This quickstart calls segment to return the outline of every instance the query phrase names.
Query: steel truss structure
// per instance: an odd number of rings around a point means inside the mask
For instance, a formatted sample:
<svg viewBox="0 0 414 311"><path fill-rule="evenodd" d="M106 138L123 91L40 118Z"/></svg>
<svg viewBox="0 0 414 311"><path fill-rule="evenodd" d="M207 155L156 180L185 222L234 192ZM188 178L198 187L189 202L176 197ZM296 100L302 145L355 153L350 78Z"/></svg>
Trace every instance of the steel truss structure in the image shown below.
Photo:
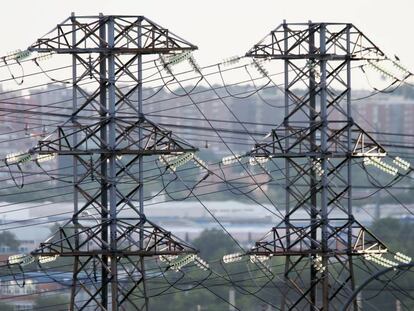
<svg viewBox="0 0 414 311"><path fill-rule="evenodd" d="M40 142L30 153L41 155L54 154L73 157L74 209L73 218L31 254L43 262L51 261L59 257L73 257L73 282L71 292L70 310L148 310L148 299L146 283L146 259L155 256L170 264L182 259L187 254L195 254L196 250L147 219L144 212L144 159L156 155L178 155L197 151L194 147L174 136L171 131L161 128L145 117L142 106L143 68L143 56L150 54L176 54L198 48L142 16L77 16L73 15L28 48L31 52L66 54L72 57L73 111L71 120L59 126L55 132ZM127 78L129 82L129 88L119 87ZM98 187L90 187L91 182Z"/></svg>
<svg viewBox="0 0 414 311"><path fill-rule="evenodd" d="M284 220L275 227L249 251L250 255L263 259L273 256L286 256L284 276L287 290L282 292L282 310L338 310L354 288L354 278L353 263L354 257L370 253L385 253L387 248L354 218L352 206L352 164L366 157L384 157L387 153L377 142L353 121L351 113L351 64L361 61L383 60L386 55L352 24L330 23L288 23L284 22L245 55L254 58L256 63L262 60L280 60L284 63L285 120L250 152L253 157L284 158L286 183L285 212Z"/></svg>

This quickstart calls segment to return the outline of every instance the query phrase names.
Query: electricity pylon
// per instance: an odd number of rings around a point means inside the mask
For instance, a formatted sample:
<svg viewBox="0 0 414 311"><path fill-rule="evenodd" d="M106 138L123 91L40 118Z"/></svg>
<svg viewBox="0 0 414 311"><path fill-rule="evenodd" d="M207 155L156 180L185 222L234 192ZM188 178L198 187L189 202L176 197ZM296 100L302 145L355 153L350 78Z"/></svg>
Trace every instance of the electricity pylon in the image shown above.
<svg viewBox="0 0 414 311"><path fill-rule="evenodd" d="M330 23L288 23L284 22L246 54L259 64L261 60L282 60L284 67L284 121L251 151L251 156L284 159L285 191L285 218L250 250L249 254L259 260L264 260L274 256L286 256L284 276L286 290L282 291L282 310L337 310L346 297L352 293L354 285L353 257L371 253L382 254L387 248L354 219L352 205L352 165L363 158L384 157L387 153L376 141L353 121L351 113L351 71L353 63L386 59L384 53L352 24Z"/></svg>
<svg viewBox="0 0 414 311"><path fill-rule="evenodd" d="M179 157L196 151L194 147L174 136L172 132L158 126L146 118L143 112L143 56L151 54L165 54L174 55L198 48L142 16L77 16L73 14L44 37L38 40L27 49L32 52L66 54L72 57L73 109L72 118L57 128L55 132L40 142L30 153L40 155L73 156L74 212L70 221L32 253L40 262L47 262L62 257L73 257L73 282L71 290L70 310L148 310L148 289L146 285L146 259L155 256L170 263L176 269L194 258L196 250L146 218L144 210L144 157L161 156ZM90 188L91 183L99 186ZM129 81L125 88L125 80Z"/></svg>

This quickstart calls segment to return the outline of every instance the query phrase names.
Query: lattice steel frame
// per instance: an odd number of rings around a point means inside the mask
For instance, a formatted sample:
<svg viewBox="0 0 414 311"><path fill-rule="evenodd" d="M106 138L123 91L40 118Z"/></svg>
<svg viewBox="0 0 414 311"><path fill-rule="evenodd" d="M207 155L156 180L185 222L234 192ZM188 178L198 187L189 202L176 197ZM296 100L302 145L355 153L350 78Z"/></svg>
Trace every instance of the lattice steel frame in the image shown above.
<svg viewBox="0 0 414 311"><path fill-rule="evenodd" d="M351 63L358 61L385 59L383 52L352 24L330 23L288 23L284 22L245 55L260 60L282 60L284 64L285 115L283 123L268 135L265 141L256 145L250 155L257 157L285 158L286 195L285 200L286 207L284 220L259 241L249 254L264 256L286 256L285 277L286 292L282 293L282 310L337 310L354 288L353 256L359 256L370 252L383 253L387 248L354 219L352 207L352 163L360 158L375 156L382 157L386 155L385 150L353 121L351 114ZM307 214L305 220L301 214L304 210ZM308 184L305 188L300 186L304 181ZM331 216L332 211L342 216ZM311 273L304 274L305 269Z"/></svg>
<svg viewBox="0 0 414 311"><path fill-rule="evenodd" d="M39 258L74 257L73 277L70 310L125 310L128 305L135 310L148 310L145 265L145 258L157 255L165 257L197 253L195 249L147 219L144 212L143 171L143 157L153 155L182 154L186 152L195 152L196 148L177 138L171 132L156 125L144 116L142 104L142 56L149 54L174 54L198 48L142 16L77 16L73 15L60 24L45 37L38 40L28 48L32 52L67 54L72 56L73 102L72 119L60 126L54 134L41 141L30 152L34 154L53 154L73 156L74 174L74 214L70 221L31 254ZM134 82L134 86L125 91L120 86L118 81L121 76L126 76ZM99 190L89 189L85 181L92 179L99 184ZM119 186L125 178L135 185L126 191ZM125 108L136 115L122 114L121 108ZM125 209L131 210L134 216L125 216ZM84 81L92 81L95 88L91 89L90 82L86 87ZM142 299L134 300L137 291ZM137 163L139 172L131 170Z"/></svg>

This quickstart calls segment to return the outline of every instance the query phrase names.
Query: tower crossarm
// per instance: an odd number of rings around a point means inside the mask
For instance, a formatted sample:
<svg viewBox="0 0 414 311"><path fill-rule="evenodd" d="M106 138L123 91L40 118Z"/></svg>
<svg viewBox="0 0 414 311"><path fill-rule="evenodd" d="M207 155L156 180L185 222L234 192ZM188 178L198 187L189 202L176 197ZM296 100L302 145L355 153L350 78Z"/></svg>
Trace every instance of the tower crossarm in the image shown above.
<svg viewBox="0 0 414 311"><path fill-rule="evenodd" d="M55 27L54 29L31 45L27 50L43 53L50 52L66 54L95 53L136 54L165 54L197 49L197 47L147 18L143 16L123 16L107 15L105 16L76 16L76 19L69 17ZM114 37L114 45L110 44L106 38L102 38L99 32L101 28L111 22L113 22L115 30ZM73 41L74 36L79 39Z"/></svg>
<svg viewBox="0 0 414 311"><path fill-rule="evenodd" d="M247 57L278 59L286 59L293 60L297 59L334 60L340 61L349 59L354 60L381 60L385 59L385 55L380 48L373 43L368 37L352 24L348 23L311 23L283 23L273 30L264 38L258 43L253 46L246 54ZM326 32L326 49L322 54L320 49L316 48L311 51L309 45L311 34L310 29L316 36L320 34L322 24ZM347 49L347 36L349 36L350 45Z"/></svg>
<svg viewBox="0 0 414 311"><path fill-rule="evenodd" d="M51 153L63 155L90 155L97 154L134 155L144 155L142 156L165 154L178 154L188 152L196 152L198 149L176 136L169 130L163 128L150 121L145 118L142 118L132 124L121 121L117 121L117 134L114 148L105 147L105 143L100 136L100 129L105 126L107 122L101 122L83 125L81 124L58 126L56 131L44 139L40 140L35 147L29 150L30 153L37 154L47 154ZM140 128L142 132L141 137L137 134ZM77 138L76 143L72 142L75 135Z"/></svg>
<svg viewBox="0 0 414 311"><path fill-rule="evenodd" d="M356 124L351 125L346 122L341 121L333 122L333 126L328 128L328 137L327 142L328 148L322 153L319 142L321 136L320 127L316 126L312 127L279 127L270 133L260 142L256 144L249 154L254 157L289 158L299 158L303 157L308 158L313 157L320 158L324 157L335 158L343 158L350 157L354 158L369 157L383 157L387 155L386 150L369 134ZM353 146L352 150L348 150L347 144L348 138L348 129L351 129L351 141ZM285 147L285 141L289 141L289 146ZM316 142L311 141L313 137L316 137Z"/></svg>

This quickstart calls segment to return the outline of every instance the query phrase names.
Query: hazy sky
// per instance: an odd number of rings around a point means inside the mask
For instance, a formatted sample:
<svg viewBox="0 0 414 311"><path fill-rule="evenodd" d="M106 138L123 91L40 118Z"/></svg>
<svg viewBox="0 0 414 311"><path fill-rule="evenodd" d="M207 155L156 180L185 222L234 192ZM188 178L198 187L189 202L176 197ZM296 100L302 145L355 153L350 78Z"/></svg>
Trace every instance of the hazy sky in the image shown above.
<svg viewBox="0 0 414 311"><path fill-rule="evenodd" d="M378 0L374 1L364 0L298 0L274 1L262 0L251 1L243 0L210 0L206 1L184 0L149 0L145 1L135 0L36 0L26 0L22 1L4 1L0 14L1 35L0 56L10 51L19 48L23 49L47 32L69 15L73 11L77 14L121 14L144 15L198 46L200 50L196 55L200 63L204 65L235 55L242 55L255 43L285 19L289 22L324 21L350 22L356 25L373 40L376 44L390 55L397 54L409 69L414 70L414 57L412 57L414 42L413 32L414 28L414 0L396 0L392 1Z"/></svg>

